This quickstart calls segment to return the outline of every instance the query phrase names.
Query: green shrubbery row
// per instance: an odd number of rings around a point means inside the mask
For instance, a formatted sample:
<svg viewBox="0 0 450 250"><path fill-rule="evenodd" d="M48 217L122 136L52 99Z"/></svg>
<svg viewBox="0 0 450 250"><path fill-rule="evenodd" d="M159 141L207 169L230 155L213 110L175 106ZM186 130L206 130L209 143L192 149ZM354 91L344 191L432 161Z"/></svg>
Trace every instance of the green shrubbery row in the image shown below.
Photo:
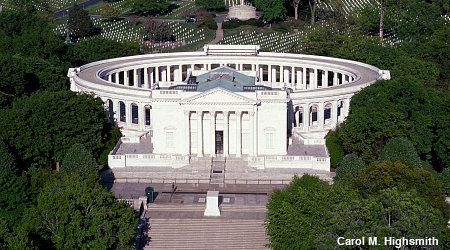
<svg viewBox="0 0 450 250"><path fill-rule="evenodd" d="M245 25L249 25L259 27L264 27L265 25L264 21L252 19L250 20L245 21L237 20L232 20L224 22L223 21L222 28L225 29L232 29Z"/></svg>

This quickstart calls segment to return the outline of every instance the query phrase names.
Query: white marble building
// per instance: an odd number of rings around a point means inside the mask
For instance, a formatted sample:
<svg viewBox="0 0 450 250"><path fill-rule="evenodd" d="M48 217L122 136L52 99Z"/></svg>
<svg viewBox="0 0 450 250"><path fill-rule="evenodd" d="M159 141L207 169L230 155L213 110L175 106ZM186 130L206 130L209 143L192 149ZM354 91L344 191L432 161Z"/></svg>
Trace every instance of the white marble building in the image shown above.
<svg viewBox="0 0 450 250"><path fill-rule="evenodd" d="M156 165L178 167L189 164L193 157L233 157L247 160L258 168L278 166L320 169L329 171L329 158L326 152L320 155L308 155L307 145L324 145L323 137L327 131L336 127L348 114L350 98L355 92L379 79L389 79L389 73L366 64L340 59L306 55L259 52L259 47L250 45L206 45L204 52L191 52L145 55L105 60L70 69L68 73L73 91L93 93L103 99L112 121L122 129L122 143L138 143L149 137L151 141L149 148L140 153L116 154L120 144L111 152L109 163L111 167Z"/></svg>

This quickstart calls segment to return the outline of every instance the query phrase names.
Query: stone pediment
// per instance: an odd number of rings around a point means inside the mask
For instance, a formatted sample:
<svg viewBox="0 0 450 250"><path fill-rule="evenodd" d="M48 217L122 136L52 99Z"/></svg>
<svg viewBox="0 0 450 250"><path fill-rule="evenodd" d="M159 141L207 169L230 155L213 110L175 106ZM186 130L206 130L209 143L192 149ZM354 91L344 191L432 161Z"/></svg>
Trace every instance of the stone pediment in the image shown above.
<svg viewBox="0 0 450 250"><path fill-rule="evenodd" d="M181 104L253 104L257 102L255 100L219 87L210 90L205 92L200 93L197 95L181 100Z"/></svg>

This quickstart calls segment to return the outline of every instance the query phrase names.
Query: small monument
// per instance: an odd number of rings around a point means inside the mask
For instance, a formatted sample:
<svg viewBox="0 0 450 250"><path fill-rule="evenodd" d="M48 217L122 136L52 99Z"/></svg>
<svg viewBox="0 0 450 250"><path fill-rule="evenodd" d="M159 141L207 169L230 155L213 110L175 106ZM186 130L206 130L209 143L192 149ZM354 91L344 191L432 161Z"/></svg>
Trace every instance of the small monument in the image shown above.
<svg viewBox="0 0 450 250"><path fill-rule="evenodd" d="M257 18L256 12L256 8L252 6L251 7L251 3L245 3L244 0L225 0L225 4L229 6L229 12L227 17L230 19L235 18L239 19L240 20L248 20L253 18ZM237 3L234 2L237 1Z"/></svg>
<svg viewBox="0 0 450 250"><path fill-rule="evenodd" d="M206 208L204 212L204 216L220 216L219 203L219 191L208 191L207 194L206 204Z"/></svg>

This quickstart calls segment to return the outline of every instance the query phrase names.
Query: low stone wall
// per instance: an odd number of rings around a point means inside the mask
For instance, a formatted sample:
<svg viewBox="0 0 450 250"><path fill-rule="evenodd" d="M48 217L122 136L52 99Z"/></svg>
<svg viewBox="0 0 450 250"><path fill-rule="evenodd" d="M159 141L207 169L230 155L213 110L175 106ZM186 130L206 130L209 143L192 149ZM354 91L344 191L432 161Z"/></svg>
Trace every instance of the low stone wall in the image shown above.
<svg viewBox="0 0 450 250"><path fill-rule="evenodd" d="M262 157L248 157L248 163L250 167L254 167L258 169L271 168L299 168L306 169L321 170L329 172L330 170L330 157L298 156L266 156Z"/></svg>
<svg viewBox="0 0 450 250"><path fill-rule="evenodd" d="M108 164L110 168L138 167L152 166L153 167L164 167L179 168L188 165L190 160L188 156L175 155L143 154L137 154L115 155L111 155L111 153L108 157Z"/></svg>

